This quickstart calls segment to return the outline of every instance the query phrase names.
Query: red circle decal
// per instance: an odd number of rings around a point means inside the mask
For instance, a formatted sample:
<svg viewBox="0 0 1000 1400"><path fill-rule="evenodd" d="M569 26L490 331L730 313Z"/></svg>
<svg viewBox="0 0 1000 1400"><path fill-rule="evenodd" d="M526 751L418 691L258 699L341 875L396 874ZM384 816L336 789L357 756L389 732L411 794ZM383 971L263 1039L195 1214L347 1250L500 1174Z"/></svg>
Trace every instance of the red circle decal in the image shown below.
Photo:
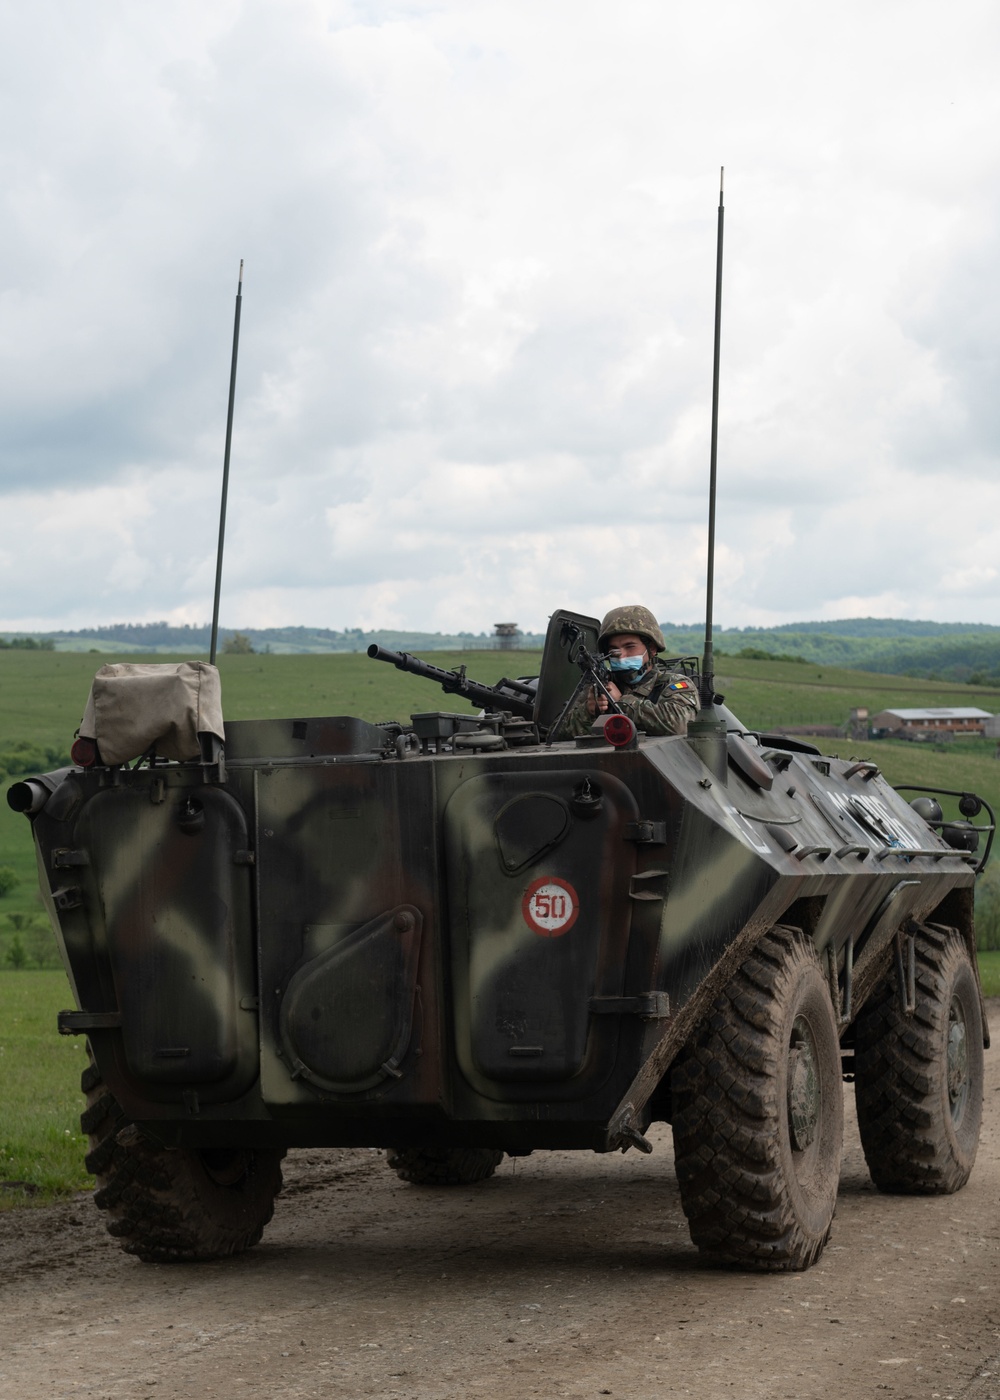
<svg viewBox="0 0 1000 1400"><path fill-rule="evenodd" d="M545 876L534 881L525 892L522 902L522 914L527 925L538 935L552 938L561 936L569 930L576 921L579 913L578 897L573 886L561 878Z"/></svg>

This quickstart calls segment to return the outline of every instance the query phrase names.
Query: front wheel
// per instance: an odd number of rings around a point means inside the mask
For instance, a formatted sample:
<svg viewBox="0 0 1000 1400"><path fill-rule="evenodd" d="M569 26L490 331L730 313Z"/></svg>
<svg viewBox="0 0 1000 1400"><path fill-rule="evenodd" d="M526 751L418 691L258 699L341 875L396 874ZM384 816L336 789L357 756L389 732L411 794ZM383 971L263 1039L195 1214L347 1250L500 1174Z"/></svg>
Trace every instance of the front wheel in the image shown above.
<svg viewBox="0 0 1000 1400"><path fill-rule="evenodd" d="M146 1262L189 1262L209 1260L239 1253L257 1243L273 1213L274 1200L282 1186L281 1161L285 1152L275 1149L166 1150L148 1141L128 1121L93 1063L83 1072L81 1086L88 1100L80 1123L90 1142L85 1166L96 1176L95 1204L107 1214L107 1229L124 1251Z"/></svg>
<svg viewBox="0 0 1000 1400"><path fill-rule="evenodd" d="M675 1159L682 1204L697 1248L733 1264L764 1271L801 1270L816 1262L829 1236L838 1190L843 1133L843 1102L838 1032L827 984L812 943L798 928L774 927L714 1003L675 1064L671 1081Z"/></svg>
<svg viewBox="0 0 1000 1400"><path fill-rule="evenodd" d="M962 1188L971 1173L978 1147L983 1101L983 1032L978 983L966 944L956 930L924 925L916 943L916 1006L909 1016L900 1004L896 975L885 977L857 1018L855 1057L857 1111L862 1144L873 1181L881 1191L917 1194L950 1194Z"/></svg>

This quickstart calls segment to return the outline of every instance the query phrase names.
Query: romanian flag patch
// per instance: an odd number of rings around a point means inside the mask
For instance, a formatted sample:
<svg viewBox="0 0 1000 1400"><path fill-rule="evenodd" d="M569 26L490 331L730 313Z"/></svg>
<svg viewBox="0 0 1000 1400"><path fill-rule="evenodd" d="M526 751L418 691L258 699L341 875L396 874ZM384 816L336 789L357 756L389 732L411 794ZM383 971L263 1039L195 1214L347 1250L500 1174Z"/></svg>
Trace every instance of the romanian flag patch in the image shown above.
<svg viewBox="0 0 1000 1400"><path fill-rule="evenodd" d="M677 680L679 681L672 682L668 688L675 691L689 689L693 688L690 682L683 680Z"/></svg>

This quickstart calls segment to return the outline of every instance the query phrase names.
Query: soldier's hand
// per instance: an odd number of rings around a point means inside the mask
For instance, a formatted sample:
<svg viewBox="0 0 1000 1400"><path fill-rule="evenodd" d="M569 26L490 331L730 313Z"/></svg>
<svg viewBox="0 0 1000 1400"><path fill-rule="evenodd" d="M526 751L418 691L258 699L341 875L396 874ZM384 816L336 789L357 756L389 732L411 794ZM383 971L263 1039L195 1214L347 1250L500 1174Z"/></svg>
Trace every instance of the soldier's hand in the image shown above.
<svg viewBox="0 0 1000 1400"><path fill-rule="evenodd" d="M607 684L607 695L603 691L597 694L592 687L588 697L588 713L593 716L596 712L603 714L608 711L609 705L608 695L616 702L621 698L621 691L612 681Z"/></svg>

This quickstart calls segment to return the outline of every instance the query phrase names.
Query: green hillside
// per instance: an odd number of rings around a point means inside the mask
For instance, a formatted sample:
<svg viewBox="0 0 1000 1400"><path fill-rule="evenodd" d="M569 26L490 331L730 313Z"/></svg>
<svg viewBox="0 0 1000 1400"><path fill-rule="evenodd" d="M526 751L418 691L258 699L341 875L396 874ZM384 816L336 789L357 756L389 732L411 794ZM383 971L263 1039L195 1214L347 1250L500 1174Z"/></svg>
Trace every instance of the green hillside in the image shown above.
<svg viewBox="0 0 1000 1400"><path fill-rule="evenodd" d="M867 706L871 715L889 707L977 706L992 713L1000 712L1000 683L974 688L945 680L931 681L901 676L877 674L832 666L781 661L763 661L726 655L716 657L716 689L726 694L726 702L751 729L766 730L772 726L805 724L846 725L853 707Z"/></svg>
<svg viewBox="0 0 1000 1400"><path fill-rule="evenodd" d="M784 657L796 662L929 679L943 678L953 682L992 685L1000 684L1000 626L871 617L785 624L773 627L715 628L716 653L745 658ZM410 652L490 649L495 642L491 631L449 634L395 630L334 629L300 626L261 628L245 625L239 630L258 653L362 653L371 642ZM44 646L58 650L109 654L181 652L208 656L210 629L208 624L177 626L162 622L120 623L72 631L40 633L28 638L0 633L0 646ZM703 622L691 624L661 623L672 654L701 654L703 643ZM542 636L528 632L519 638L521 648L540 647ZM233 628L220 629L220 643L233 636Z"/></svg>
<svg viewBox="0 0 1000 1400"><path fill-rule="evenodd" d="M801 664L817 664L926 679L941 678L963 684L1000 684L1000 627L955 623L939 623L867 618L835 622L795 623L772 628L715 629L714 638L717 655L782 657ZM663 628L669 649L701 653L702 626L678 627L669 624Z"/></svg>

